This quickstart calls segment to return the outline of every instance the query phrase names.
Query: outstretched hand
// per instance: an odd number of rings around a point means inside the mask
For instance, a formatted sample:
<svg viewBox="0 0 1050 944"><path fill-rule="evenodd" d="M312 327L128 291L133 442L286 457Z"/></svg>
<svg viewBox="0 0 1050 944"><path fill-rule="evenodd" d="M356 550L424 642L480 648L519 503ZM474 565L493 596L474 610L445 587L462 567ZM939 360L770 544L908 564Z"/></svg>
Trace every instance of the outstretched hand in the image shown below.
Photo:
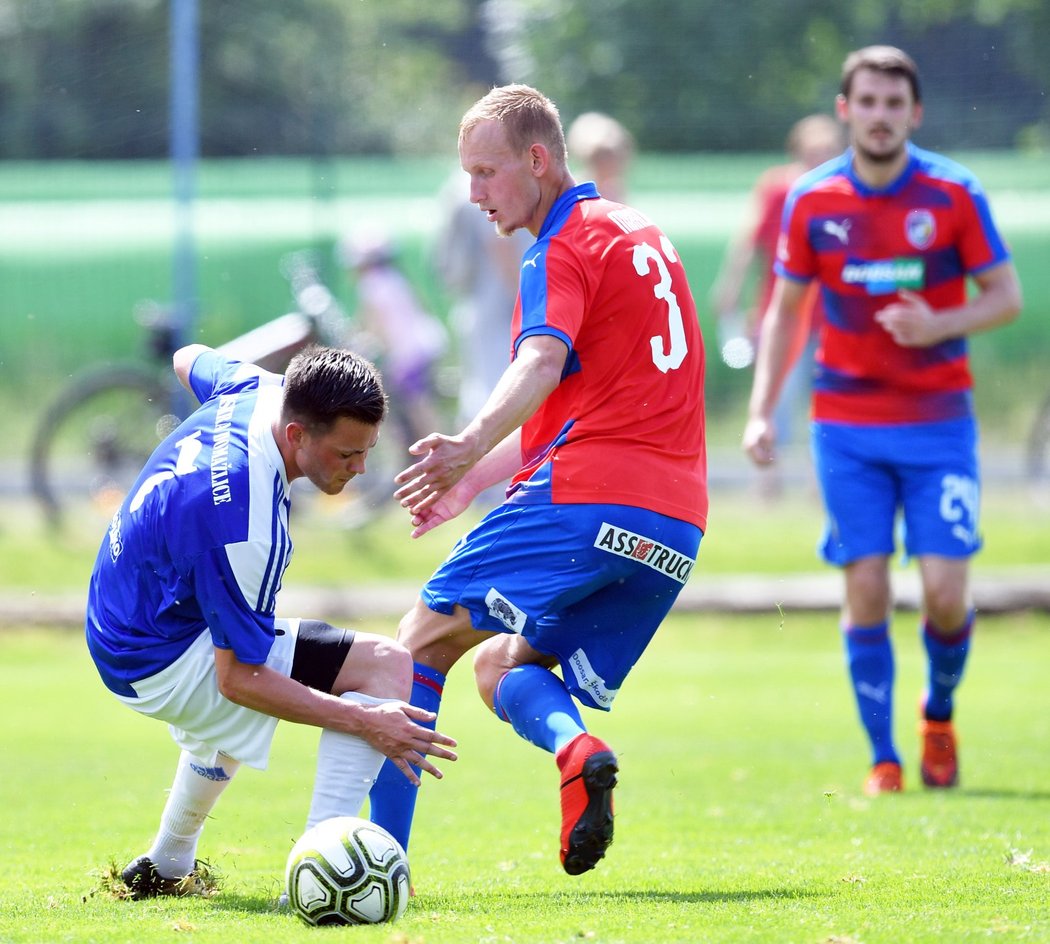
<svg viewBox="0 0 1050 944"><path fill-rule="evenodd" d="M428 755L451 761L458 760L457 754L450 749L457 745L453 738L423 726L421 722L435 722L436 714L403 702L391 701L369 707L368 725L362 735L365 740L389 759L411 783L418 786L421 780L412 767L420 768L440 780L444 774L428 759Z"/></svg>
<svg viewBox="0 0 1050 944"><path fill-rule="evenodd" d="M394 494L395 499L410 513L414 527L413 537L417 537L461 513L469 504L473 496L467 487L458 487L462 479L481 457L475 444L461 436L449 436L435 433L415 443L409 450L413 455L423 456L419 461L395 476L394 482L400 486Z"/></svg>

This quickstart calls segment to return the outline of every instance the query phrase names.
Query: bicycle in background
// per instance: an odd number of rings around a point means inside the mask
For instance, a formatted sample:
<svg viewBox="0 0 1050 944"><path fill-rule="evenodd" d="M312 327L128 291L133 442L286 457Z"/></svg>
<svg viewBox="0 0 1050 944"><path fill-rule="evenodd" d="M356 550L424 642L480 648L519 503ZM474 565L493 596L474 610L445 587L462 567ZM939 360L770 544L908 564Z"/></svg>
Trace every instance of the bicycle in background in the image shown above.
<svg viewBox="0 0 1050 944"><path fill-rule="evenodd" d="M32 439L28 469L30 489L50 529L58 532L68 520L86 517L109 521L153 450L191 411L193 403L171 370L171 358L177 346L177 329L169 312L153 301L138 305L133 316L144 331L144 354L140 361L89 365L74 375L44 410ZM355 324L320 277L317 254L306 250L288 254L281 261L281 270L290 285L295 309L217 347L223 354L281 373L295 353L313 342L349 348L374 358L374 345ZM357 528L372 520L389 506L394 489L393 476L409 462L408 445L399 434L398 406L394 402L383 435L368 459L368 474L354 480L337 502L298 481L293 487L310 490L333 507L324 516L341 527Z"/></svg>
<svg viewBox="0 0 1050 944"><path fill-rule="evenodd" d="M141 361L90 365L76 373L44 410L32 440L29 457L29 482L32 495L39 504L50 527L57 530L74 505L114 511L155 446L178 425L188 406L182 401L185 392L171 374L170 366L178 335L169 313L154 303L141 303L134 312L135 321L144 329L144 355Z"/></svg>

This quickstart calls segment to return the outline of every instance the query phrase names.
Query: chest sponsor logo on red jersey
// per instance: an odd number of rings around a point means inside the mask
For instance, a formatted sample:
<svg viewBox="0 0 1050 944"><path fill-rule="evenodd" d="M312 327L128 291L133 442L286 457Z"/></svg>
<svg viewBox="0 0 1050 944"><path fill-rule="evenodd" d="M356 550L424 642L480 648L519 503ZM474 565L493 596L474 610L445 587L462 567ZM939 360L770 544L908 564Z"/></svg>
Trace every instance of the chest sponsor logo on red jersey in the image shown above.
<svg viewBox="0 0 1050 944"><path fill-rule="evenodd" d="M603 522L594 543L595 547L622 557L635 560L674 579L680 583L685 584L695 563L695 559L690 558L652 539L613 525Z"/></svg>
<svg viewBox="0 0 1050 944"><path fill-rule="evenodd" d="M890 294L902 289L918 290L925 286L925 263L922 258L908 257L900 257L892 259L865 261L850 260L844 263L841 273L842 281L848 285L859 285L864 287L870 295Z"/></svg>

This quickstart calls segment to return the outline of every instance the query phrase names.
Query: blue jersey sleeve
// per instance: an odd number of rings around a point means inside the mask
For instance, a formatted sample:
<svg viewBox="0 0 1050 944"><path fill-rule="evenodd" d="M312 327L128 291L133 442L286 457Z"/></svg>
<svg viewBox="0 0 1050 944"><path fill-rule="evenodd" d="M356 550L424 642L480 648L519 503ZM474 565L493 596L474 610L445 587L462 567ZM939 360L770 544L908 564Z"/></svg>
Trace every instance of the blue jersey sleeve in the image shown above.
<svg viewBox="0 0 1050 944"><path fill-rule="evenodd" d="M257 600L248 600L225 548L219 547L206 552L198 561L193 570L196 599L202 615L208 626L215 646L231 650L240 662L251 664L265 663L274 638L274 613L271 607L266 613L256 609Z"/></svg>
<svg viewBox="0 0 1050 944"><path fill-rule="evenodd" d="M208 350L203 352L194 360L188 377L191 389L201 405L218 395L256 386L264 379L268 383L282 384L282 378L251 364L229 359L215 350Z"/></svg>

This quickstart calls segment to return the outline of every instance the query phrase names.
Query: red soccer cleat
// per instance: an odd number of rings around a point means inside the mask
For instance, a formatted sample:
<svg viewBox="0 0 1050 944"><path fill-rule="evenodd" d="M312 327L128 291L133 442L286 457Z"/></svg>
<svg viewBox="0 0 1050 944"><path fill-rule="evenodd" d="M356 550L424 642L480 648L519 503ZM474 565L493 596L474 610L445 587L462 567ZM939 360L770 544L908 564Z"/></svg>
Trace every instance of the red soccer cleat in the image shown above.
<svg viewBox="0 0 1050 944"><path fill-rule="evenodd" d="M903 778L901 766L893 762L880 762L873 767L866 780L863 789L866 796L877 796L883 793L892 792L901 792L903 788Z"/></svg>
<svg viewBox="0 0 1050 944"><path fill-rule="evenodd" d="M921 776L924 784L932 788L948 788L956 786L959 778L956 740L952 721L934 721L923 718L919 723L919 732L922 743Z"/></svg>
<svg viewBox="0 0 1050 944"><path fill-rule="evenodd" d="M617 783L618 764L615 755L603 741L583 732L557 752L556 759L561 775L561 799L562 821L560 857L564 870L571 875L577 875L594 868L613 840L613 811L612 792Z"/></svg>

